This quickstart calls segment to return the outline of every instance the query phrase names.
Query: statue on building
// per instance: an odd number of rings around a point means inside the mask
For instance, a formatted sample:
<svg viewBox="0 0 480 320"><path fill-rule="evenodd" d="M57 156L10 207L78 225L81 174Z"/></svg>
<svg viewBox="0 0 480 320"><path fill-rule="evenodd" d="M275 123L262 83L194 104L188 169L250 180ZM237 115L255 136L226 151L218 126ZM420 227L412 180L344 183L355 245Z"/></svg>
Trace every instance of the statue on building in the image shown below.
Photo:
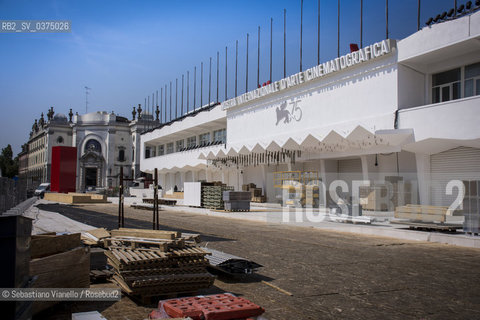
<svg viewBox="0 0 480 320"><path fill-rule="evenodd" d="M137 108L138 116L139 121L141 118L141 113L142 111L141 104L138 104L138 110Z"/></svg>
<svg viewBox="0 0 480 320"><path fill-rule="evenodd" d="M72 123L73 112L71 108L70 108L69 112L68 116L69 114L69 123Z"/></svg>
<svg viewBox="0 0 480 320"><path fill-rule="evenodd" d="M136 111L135 107L133 107L132 116L132 120L133 122L136 118Z"/></svg>
<svg viewBox="0 0 480 320"><path fill-rule="evenodd" d="M41 116L39 120L39 125L42 129L43 128L45 124L44 115L42 111Z"/></svg>
<svg viewBox="0 0 480 320"><path fill-rule="evenodd" d="M156 107L156 112L155 110L156 116L156 121L159 122L159 114L160 112L158 104Z"/></svg>
<svg viewBox="0 0 480 320"><path fill-rule="evenodd" d="M52 120L54 115L54 112L53 107L51 107L48 112L47 115L47 117L48 121Z"/></svg>

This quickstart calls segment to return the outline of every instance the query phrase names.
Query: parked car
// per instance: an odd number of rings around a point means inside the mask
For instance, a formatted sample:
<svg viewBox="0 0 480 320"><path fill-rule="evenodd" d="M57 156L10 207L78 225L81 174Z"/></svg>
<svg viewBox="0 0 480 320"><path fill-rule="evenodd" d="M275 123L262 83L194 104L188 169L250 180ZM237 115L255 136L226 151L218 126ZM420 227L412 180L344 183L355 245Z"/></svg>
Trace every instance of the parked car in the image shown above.
<svg viewBox="0 0 480 320"><path fill-rule="evenodd" d="M49 191L50 189L50 183L44 183L40 184L36 190L35 189L34 195L39 197L42 198L44 197L45 192Z"/></svg>

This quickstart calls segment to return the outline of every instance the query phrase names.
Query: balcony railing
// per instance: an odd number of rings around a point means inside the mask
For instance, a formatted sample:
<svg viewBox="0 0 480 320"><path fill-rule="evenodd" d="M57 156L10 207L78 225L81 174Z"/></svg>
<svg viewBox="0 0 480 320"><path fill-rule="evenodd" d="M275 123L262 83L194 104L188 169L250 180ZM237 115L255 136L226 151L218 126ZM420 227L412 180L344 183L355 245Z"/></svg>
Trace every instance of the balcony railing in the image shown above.
<svg viewBox="0 0 480 320"><path fill-rule="evenodd" d="M176 151L168 153L165 153L161 155L157 155L153 156L145 157L146 159L151 158L168 155L176 153L181 152L189 151L203 148L225 144L225 142L223 141L210 141L212 142L198 144L198 145L187 147L182 148Z"/></svg>

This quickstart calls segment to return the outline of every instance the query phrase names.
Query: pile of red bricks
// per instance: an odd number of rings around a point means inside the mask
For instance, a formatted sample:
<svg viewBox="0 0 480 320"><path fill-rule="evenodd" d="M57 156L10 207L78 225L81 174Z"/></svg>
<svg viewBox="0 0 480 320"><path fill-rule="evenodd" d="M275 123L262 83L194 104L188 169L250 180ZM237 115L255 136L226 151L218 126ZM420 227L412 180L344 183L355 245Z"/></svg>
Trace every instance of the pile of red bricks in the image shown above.
<svg viewBox="0 0 480 320"><path fill-rule="evenodd" d="M171 318L185 318L189 317L194 320L215 320L246 319L259 316L264 313L264 309L250 301L244 298L238 297L228 294L217 294L215 295L199 296L165 300L159 302L159 309L165 311ZM156 319L157 311L154 311L150 316L151 319Z"/></svg>

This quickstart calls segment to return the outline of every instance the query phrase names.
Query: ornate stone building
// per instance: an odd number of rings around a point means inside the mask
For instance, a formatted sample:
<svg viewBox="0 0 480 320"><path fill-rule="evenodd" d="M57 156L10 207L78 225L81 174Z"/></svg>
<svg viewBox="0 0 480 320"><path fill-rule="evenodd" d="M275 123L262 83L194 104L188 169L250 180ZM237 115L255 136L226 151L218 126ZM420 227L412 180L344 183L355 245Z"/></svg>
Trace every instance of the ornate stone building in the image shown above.
<svg viewBox="0 0 480 320"><path fill-rule="evenodd" d="M40 119L34 121L26 149L28 163L25 172L28 188L33 189L41 183L50 181L52 146L72 146L77 147L77 156L76 185L77 191L85 191L94 188L108 188L117 186L121 166L125 176L136 177L140 176L140 155L135 151L140 149L139 134L153 127L159 122L150 114L143 114L140 105L137 109L133 109L131 120L121 116L103 111L94 112L81 115L72 113L71 108L68 117L62 114L54 114L53 106L48 112L46 121L42 112Z"/></svg>

